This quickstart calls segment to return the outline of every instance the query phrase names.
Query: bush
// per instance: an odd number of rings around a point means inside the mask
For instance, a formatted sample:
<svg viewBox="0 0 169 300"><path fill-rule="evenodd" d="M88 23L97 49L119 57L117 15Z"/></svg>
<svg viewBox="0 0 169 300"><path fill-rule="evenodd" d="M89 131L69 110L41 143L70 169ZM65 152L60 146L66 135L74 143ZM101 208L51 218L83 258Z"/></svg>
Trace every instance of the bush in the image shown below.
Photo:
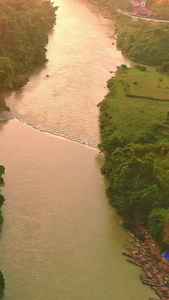
<svg viewBox="0 0 169 300"><path fill-rule="evenodd" d="M116 149L116 148L123 147L124 143L123 139L118 137L117 136L116 134L112 134L109 138L105 139L104 140L103 142L98 145L98 147L100 150L101 151L105 151L110 152Z"/></svg>
<svg viewBox="0 0 169 300"><path fill-rule="evenodd" d="M160 71L165 73L169 73L169 62L164 62L161 67L160 70Z"/></svg>
<svg viewBox="0 0 169 300"><path fill-rule="evenodd" d="M27 83L29 78L27 74L20 74L16 76L14 80L14 81L13 85L14 83L14 87L15 89L19 89L21 88Z"/></svg>
<svg viewBox="0 0 169 300"><path fill-rule="evenodd" d="M133 226L133 221L132 223L131 219L125 219L124 221L123 219L123 224L124 228L129 229L127 230L131 230Z"/></svg>
<svg viewBox="0 0 169 300"><path fill-rule="evenodd" d="M154 240L158 241L163 240L163 232L167 221L169 217L169 209L159 208L160 209L155 209L151 211L148 217L148 227L151 234Z"/></svg>
<svg viewBox="0 0 169 300"><path fill-rule="evenodd" d="M136 64L135 68L141 71L146 71L147 70L145 66L137 65Z"/></svg>
<svg viewBox="0 0 169 300"><path fill-rule="evenodd" d="M6 111L10 111L10 109L6 104L4 97L3 98L0 94L0 112L1 112L5 110Z"/></svg>
<svg viewBox="0 0 169 300"><path fill-rule="evenodd" d="M145 65L149 65L160 66L165 62L169 62L168 41L169 37L169 33L168 26L166 29L166 24L161 24L157 26L154 26L147 22L143 24L139 24L139 28L134 28L135 24L140 22L133 22L133 24L129 24L132 26L127 26L121 27L118 33L117 42L117 46L122 50L125 55L135 62L138 62ZM139 71L146 71L145 67L140 66Z"/></svg>

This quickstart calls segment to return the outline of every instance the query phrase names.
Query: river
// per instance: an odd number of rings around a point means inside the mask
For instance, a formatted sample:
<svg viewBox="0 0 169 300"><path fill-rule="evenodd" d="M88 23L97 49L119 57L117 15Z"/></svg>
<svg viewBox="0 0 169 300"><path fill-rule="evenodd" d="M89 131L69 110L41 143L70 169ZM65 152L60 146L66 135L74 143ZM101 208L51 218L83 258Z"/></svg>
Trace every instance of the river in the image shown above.
<svg viewBox="0 0 169 300"><path fill-rule="evenodd" d="M49 61L44 68L32 76L29 82L21 91L12 93L7 100L12 112L11 120L0 124L0 148L1 158L0 163L5 166L5 186L1 189L6 199L3 208L4 222L0 239L0 266L5 278L6 286L3 300L128 300L144 300L155 294L149 287L143 285L139 279L140 269L126 262L126 258L122 255L123 245L127 243L128 234L117 223L117 216L113 208L109 206L105 193L106 184L103 177L100 173L100 166L103 160L97 149L97 145L99 141L99 130L98 121L99 111L97 105L103 98L107 91L106 82L111 76L110 71L115 71L117 66L123 63L130 64L121 54L112 43L113 25L112 21L105 19L96 11L89 9L88 5L77 0L64 0L54 3L59 6L56 25L50 34L47 56Z"/></svg>

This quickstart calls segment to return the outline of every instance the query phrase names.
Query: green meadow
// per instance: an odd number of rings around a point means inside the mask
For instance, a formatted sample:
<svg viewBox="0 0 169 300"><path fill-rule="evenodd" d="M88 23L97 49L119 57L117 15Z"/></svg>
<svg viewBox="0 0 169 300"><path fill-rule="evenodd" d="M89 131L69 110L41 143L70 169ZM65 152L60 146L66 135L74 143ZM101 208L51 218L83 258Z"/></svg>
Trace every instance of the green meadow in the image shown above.
<svg viewBox="0 0 169 300"><path fill-rule="evenodd" d="M147 133L150 136L153 132L153 140L155 139L168 142L168 135L167 114L169 111L169 101L162 101L162 99L169 100L169 76L156 72L147 71L143 72L136 69L127 69L119 68L118 75L109 79L108 85L110 92L101 105L101 134L103 138L106 137L106 131L109 135L110 132L115 133L120 136L123 136L128 143L133 142L137 142L142 135ZM163 78L162 82L159 83L159 78ZM106 105L109 109L107 110L103 110ZM107 126L103 126L105 122ZM159 130L161 134L157 134ZM135 94L138 97L134 97ZM163 130L161 127L163 124ZM150 142L149 138L148 142ZM132 95L128 96L125 95Z"/></svg>
<svg viewBox="0 0 169 300"><path fill-rule="evenodd" d="M129 84L129 93L131 96L135 96L155 99L158 100L168 100L169 102L169 77L159 72L142 72L135 69L129 69L126 77L125 75L123 79ZM136 79L137 76L137 81Z"/></svg>

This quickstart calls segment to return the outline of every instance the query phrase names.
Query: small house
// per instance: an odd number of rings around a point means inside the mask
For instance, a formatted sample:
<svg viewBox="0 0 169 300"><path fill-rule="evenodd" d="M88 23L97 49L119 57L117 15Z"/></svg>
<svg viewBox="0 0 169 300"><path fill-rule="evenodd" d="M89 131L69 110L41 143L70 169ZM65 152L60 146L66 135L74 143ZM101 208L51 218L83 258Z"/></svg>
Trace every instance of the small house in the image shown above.
<svg viewBox="0 0 169 300"><path fill-rule="evenodd" d="M156 13L144 7L140 6L134 6L134 12L136 15L148 17L156 17L157 15Z"/></svg>

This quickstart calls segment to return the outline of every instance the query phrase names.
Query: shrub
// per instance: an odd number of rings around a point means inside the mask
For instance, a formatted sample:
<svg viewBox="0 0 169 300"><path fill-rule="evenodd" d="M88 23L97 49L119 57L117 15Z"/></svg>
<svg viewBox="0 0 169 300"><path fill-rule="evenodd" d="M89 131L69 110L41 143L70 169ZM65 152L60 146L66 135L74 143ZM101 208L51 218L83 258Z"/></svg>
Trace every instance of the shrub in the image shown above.
<svg viewBox="0 0 169 300"><path fill-rule="evenodd" d="M131 219L125 219L124 221L123 219L123 224L124 228L129 229L127 230L131 230L133 226L133 221L132 223Z"/></svg>
<svg viewBox="0 0 169 300"><path fill-rule="evenodd" d="M148 224L149 230L154 240L159 241L163 239L163 231L165 227L167 220L169 217L169 209L159 208L160 209L155 209L151 211L148 217Z"/></svg>
<svg viewBox="0 0 169 300"><path fill-rule="evenodd" d="M145 66L142 66L138 64L134 67L137 69L141 71L146 71L147 70Z"/></svg>
<svg viewBox="0 0 169 300"><path fill-rule="evenodd" d="M160 72L169 73L169 62L164 62L161 67L160 69L162 71Z"/></svg>

